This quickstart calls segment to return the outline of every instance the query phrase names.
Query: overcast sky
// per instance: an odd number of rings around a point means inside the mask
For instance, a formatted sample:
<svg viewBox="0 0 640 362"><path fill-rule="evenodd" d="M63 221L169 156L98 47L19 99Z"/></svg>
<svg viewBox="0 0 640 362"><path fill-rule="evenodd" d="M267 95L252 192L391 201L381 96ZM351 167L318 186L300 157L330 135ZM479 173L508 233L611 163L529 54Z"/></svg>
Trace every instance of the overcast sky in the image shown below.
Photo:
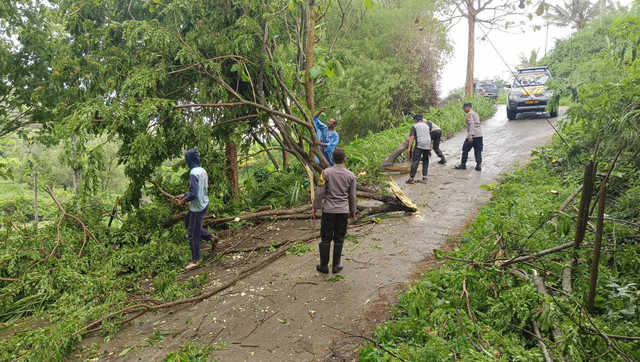
<svg viewBox="0 0 640 362"><path fill-rule="evenodd" d="M494 30L489 33L488 37L496 48L497 53L488 41L479 40L484 34L476 24L475 63L474 78L481 80L499 77L506 80L510 80L510 69L514 70L519 63L521 53L529 57L532 50L537 50L540 58L544 55L545 45L548 53L553 47L556 39L566 39L575 30L570 27L561 28L550 25L547 34L545 22L541 17L535 17L531 24L544 25L540 31L533 31L530 26L522 33L512 34ZM450 30L449 36L454 48L454 53L443 69L440 85L440 97L446 97L452 89L464 87L466 75L467 41L467 21L463 20ZM623 5L629 5L633 0L620 0L619 3ZM562 4L562 0L546 0L551 4ZM591 0L592 4L599 1Z"/></svg>

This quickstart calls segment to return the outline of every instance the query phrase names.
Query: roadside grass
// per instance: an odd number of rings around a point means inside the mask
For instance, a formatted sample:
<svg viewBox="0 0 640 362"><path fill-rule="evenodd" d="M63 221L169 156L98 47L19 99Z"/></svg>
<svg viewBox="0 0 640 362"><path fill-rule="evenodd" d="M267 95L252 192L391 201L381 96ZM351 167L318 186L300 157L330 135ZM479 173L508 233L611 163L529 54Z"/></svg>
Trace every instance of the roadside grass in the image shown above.
<svg viewBox="0 0 640 362"><path fill-rule="evenodd" d="M566 298L555 291L549 299L542 296L531 281L515 277L509 268L500 269L500 263L513 257L532 253L572 241L575 221L574 217L556 212L564 201L577 187L576 178L567 173L550 172L540 160L535 160L527 167L505 176L500 184L487 187L493 190L493 198L481 211L452 252L435 251L436 257L445 263L428 272L401 296L390 321L379 326L374 333L375 344L368 344L360 350L360 361L495 360L544 360L543 354L533 333L532 322L536 321L553 358L579 360L601 355L609 349L602 338L581 331L574 321L584 321L584 316L576 305L582 303L588 290L590 246L579 250L578 263L574 268L574 287L572 297ZM636 336L640 334L636 299L630 298L630 290L637 290L637 278L631 270L640 266L637 257L619 251L617 271L607 267L612 261L603 259L598 284L598 313L591 315L592 325L607 334ZM562 270L571 257L568 250L516 265L531 275L536 270L554 290L562 288ZM618 347L635 358L639 356L632 343L618 343ZM551 334L556 327L565 335L562 343L553 344ZM604 360L616 360L615 355L609 355ZM626 310L627 318L621 318L621 310ZM619 226L618 233L629 233Z"/></svg>

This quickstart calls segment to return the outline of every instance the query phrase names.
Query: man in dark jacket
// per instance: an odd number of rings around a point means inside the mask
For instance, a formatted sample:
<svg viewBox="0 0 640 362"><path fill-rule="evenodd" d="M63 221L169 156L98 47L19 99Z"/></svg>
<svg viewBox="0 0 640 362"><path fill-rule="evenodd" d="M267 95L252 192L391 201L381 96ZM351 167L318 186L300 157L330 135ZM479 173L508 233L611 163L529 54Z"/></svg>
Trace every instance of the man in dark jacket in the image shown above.
<svg viewBox="0 0 640 362"><path fill-rule="evenodd" d="M206 229L202 228L202 222L208 208L209 203L208 194L208 177L207 173L200 165L200 159L198 151L194 149L189 149L185 154L185 159L187 164L190 169L190 187L187 193L177 196L176 198L180 204L184 204L189 201L189 211L188 234L190 243L191 255L191 261L184 269L189 270L198 266L197 262L201 259L200 246L200 240L203 239L211 242L212 236Z"/></svg>
<svg viewBox="0 0 640 362"><path fill-rule="evenodd" d="M339 273L343 268L341 264L341 255L346 234L349 217L356 218L356 182L355 175L343 165L346 158L344 150L337 148L332 154L334 165L324 170L320 176L314 202L311 210L312 218L316 218L316 210L322 208L321 229L321 241L319 245L320 264L316 266L316 270L327 275L331 243L332 239L334 243L332 269L333 274Z"/></svg>

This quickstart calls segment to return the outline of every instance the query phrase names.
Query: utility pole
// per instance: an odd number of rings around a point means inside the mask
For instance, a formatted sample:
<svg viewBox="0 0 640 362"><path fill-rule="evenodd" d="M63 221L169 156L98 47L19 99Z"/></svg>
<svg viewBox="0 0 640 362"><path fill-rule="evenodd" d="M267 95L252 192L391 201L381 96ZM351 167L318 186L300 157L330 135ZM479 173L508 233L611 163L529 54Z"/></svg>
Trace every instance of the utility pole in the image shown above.
<svg viewBox="0 0 640 362"><path fill-rule="evenodd" d="M547 54L547 45L548 41L549 27L549 21L547 20L546 28L545 45L544 52L544 56L548 55Z"/></svg>

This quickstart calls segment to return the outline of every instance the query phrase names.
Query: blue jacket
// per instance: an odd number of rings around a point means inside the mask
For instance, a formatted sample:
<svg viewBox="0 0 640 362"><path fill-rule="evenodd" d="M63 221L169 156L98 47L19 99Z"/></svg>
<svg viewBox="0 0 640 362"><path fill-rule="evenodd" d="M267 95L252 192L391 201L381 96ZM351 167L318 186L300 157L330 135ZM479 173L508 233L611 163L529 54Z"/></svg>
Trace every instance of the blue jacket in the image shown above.
<svg viewBox="0 0 640 362"><path fill-rule="evenodd" d="M200 165L200 159L198 151L194 149L191 149L185 152L185 159L188 166L191 170L190 175L190 183L189 192L184 194L186 201L189 201L189 209L193 212L199 212L203 210L207 207L209 202L208 193L208 177L207 173Z"/></svg>
<svg viewBox="0 0 640 362"><path fill-rule="evenodd" d="M335 149L339 141L339 137L338 133L334 130L329 130L328 126L320 121L319 117L313 117L314 124L317 134L318 139L322 142L327 144L327 146L321 146L321 150L324 156L328 160L329 164L333 166L332 156Z"/></svg>

